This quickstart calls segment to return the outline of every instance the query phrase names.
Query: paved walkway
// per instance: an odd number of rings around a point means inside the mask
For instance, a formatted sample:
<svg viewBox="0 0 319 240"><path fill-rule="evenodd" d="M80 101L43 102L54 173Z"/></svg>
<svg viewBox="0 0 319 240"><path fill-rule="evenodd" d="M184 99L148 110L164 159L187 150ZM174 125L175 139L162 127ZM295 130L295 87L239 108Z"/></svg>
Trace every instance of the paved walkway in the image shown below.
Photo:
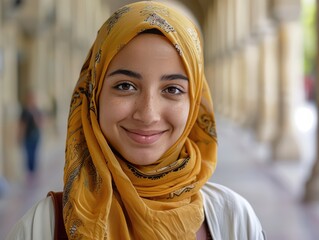
<svg viewBox="0 0 319 240"><path fill-rule="evenodd" d="M4 197L0 199L0 239L5 239L5 237L16 222L20 219L23 214L39 200L45 197L50 190L57 191L61 191L63 187L63 178L64 156L64 147L65 139L56 139L45 142L42 146L40 156L41 162L39 162L39 170L37 175L32 178L26 176L26 180L24 183L16 184L11 184Z"/></svg>
<svg viewBox="0 0 319 240"><path fill-rule="evenodd" d="M314 131L302 134L299 137L302 154L302 160L299 162L276 162L269 158L269 155L266 147L256 143L252 135L246 130L241 129L227 120L219 118L217 123L219 128L219 161L216 171L211 180L226 185L244 196L251 204L255 210L265 230L269 240L319 240L319 203L307 204L302 204L303 187L314 158Z"/></svg>
<svg viewBox="0 0 319 240"><path fill-rule="evenodd" d="M303 160L299 162L275 162L267 158L267 148L258 144L249 132L238 127L224 118L217 118L219 141L219 160L217 168L211 180L227 186L244 196L253 206L265 230L269 240L319 240L319 203L315 204L304 205L300 200L302 195L303 185L310 167L313 154L309 154L309 149L302 148L308 154L303 154ZM49 190L60 190L62 186L62 178L64 155L64 138L53 144L45 146L42 154L43 160L39 174L35 180L21 186L13 186L4 198L0 199L0 240L4 237L15 222L34 204L40 199L44 197ZM314 139L313 134L305 134L300 137L301 141L308 143L307 147L312 146Z"/></svg>

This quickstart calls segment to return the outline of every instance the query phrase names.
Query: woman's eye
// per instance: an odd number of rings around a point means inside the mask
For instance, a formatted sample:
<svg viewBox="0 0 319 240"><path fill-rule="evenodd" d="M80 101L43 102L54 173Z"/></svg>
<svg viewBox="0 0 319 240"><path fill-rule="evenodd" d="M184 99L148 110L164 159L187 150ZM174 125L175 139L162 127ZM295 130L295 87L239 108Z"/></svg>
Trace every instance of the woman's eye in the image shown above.
<svg viewBox="0 0 319 240"><path fill-rule="evenodd" d="M185 93L185 92L180 89L176 87L168 87L163 91L170 94L172 94L177 95Z"/></svg>
<svg viewBox="0 0 319 240"><path fill-rule="evenodd" d="M131 91L136 89L132 84L124 82L125 83L121 83L114 86L115 89L125 91Z"/></svg>

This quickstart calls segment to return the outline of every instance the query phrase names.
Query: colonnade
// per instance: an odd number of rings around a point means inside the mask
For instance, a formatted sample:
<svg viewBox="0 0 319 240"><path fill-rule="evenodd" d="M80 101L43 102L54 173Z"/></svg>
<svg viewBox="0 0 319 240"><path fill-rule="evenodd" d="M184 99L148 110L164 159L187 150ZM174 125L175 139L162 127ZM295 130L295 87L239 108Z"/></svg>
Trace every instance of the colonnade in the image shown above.
<svg viewBox="0 0 319 240"><path fill-rule="evenodd" d="M296 139L296 133L293 126L293 112L301 103L303 99L303 82L302 69L303 59L300 16L301 7L299 1L281 1L251 0L238 1L234 0L212 1L207 11L205 25L205 36L207 75L210 81L216 109L220 114L237 122L243 127L252 129L258 141L269 145L271 152L271 159L280 160L297 160L301 156Z"/></svg>

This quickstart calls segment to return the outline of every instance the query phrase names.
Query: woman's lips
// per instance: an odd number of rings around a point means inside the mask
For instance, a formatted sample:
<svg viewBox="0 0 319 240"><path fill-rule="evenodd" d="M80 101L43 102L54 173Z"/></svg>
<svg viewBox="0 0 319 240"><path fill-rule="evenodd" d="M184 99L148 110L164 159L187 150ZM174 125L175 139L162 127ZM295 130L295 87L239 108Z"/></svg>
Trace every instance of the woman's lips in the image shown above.
<svg viewBox="0 0 319 240"><path fill-rule="evenodd" d="M129 138L130 138L134 141L140 144L152 144L156 142L162 135L165 131L158 131L150 130L152 131L136 130L128 129L124 128L125 131Z"/></svg>

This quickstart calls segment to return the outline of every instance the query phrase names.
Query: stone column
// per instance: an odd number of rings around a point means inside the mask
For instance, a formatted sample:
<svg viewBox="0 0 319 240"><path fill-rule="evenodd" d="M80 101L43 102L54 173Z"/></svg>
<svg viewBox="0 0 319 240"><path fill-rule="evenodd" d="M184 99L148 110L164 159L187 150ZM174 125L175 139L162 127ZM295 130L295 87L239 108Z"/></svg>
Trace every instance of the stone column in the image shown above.
<svg viewBox="0 0 319 240"><path fill-rule="evenodd" d="M243 88L244 107L243 126L249 128L253 129L257 129L257 120L258 104L259 94L258 90L259 84L258 85L259 79L259 66L260 56L259 47L254 39L251 39L248 43L247 41L244 51L243 56L245 64L243 68L243 72L245 80L244 89Z"/></svg>
<svg viewBox="0 0 319 240"><path fill-rule="evenodd" d="M53 97L55 113L55 125L57 135L64 134L66 131L66 124L68 113L68 107L70 102L71 92L70 87L71 83L75 83L76 80L71 78L69 69L71 69L70 62L70 46L67 41L57 38L55 42L54 56L55 78L54 84Z"/></svg>
<svg viewBox="0 0 319 240"><path fill-rule="evenodd" d="M256 71L253 68L254 63L249 59L253 56L249 53L251 52L249 47L250 41L251 36L249 31L250 15L249 9L250 5L250 0L244 0L240 1L236 1L236 48L238 49L237 54L237 64L238 72L236 81L238 81L237 91L238 97L235 118L238 123L244 125L247 119L248 115L248 108L247 106L248 96L256 96L256 91L248 91L249 86L247 85L251 83L253 87L256 84L253 82L249 82L248 79L250 77L250 73ZM257 78L253 79L257 81Z"/></svg>
<svg viewBox="0 0 319 240"><path fill-rule="evenodd" d="M226 80L228 84L228 90L229 100L228 105L229 103L228 109L227 116L234 120L237 111L238 93L237 69L237 55L235 50L236 44L236 32L235 34L236 28L236 6L234 0L229 0L225 2L226 6L225 13L227 17L226 26L226 43L227 43L225 51L225 57L227 58L227 62L228 74Z"/></svg>
<svg viewBox="0 0 319 240"><path fill-rule="evenodd" d="M273 144L273 158L277 160L298 160L300 156L300 150L296 140L295 132L293 124L293 114L295 107L299 105L298 100L294 99L300 95L297 91L301 91L300 84L302 80L301 68L302 62L298 59L302 59L300 38L301 34L299 23L295 23L286 23L280 26L280 47L281 51L280 66L279 105L278 132ZM299 84L299 88L295 86Z"/></svg>
<svg viewBox="0 0 319 240"><path fill-rule="evenodd" d="M217 58L216 63L219 68L218 71L220 87L220 103L218 109L221 114L226 116L229 114L230 110L229 111L230 106L229 75L229 68L228 59L226 55L227 45L227 30L225 24L227 21L227 13L226 9L227 6L225 1L216 1L216 10L215 12L217 16L217 30L215 34L217 40L217 44L214 58Z"/></svg>
<svg viewBox="0 0 319 240"><path fill-rule="evenodd" d="M257 121L256 136L259 141L267 143L271 141L274 137L276 129L277 109L277 93L278 71L277 67L278 65L277 61L278 57L277 39L275 34L272 28L268 28L269 32L265 32L262 37L259 44L259 54L260 58L259 65L259 73L258 98Z"/></svg>
<svg viewBox="0 0 319 240"><path fill-rule="evenodd" d="M209 84L210 89L212 97L215 103L215 109L219 107L216 106L219 104L217 100L218 98L218 93L217 89L219 85L219 82L215 80L217 80L217 68L216 70L214 59L213 61L214 52L217 42L215 37L214 36L216 32L216 27L217 23L216 19L216 15L214 11L214 6L216 2L212 2L208 7L205 17L203 29L204 43L204 48L205 68L205 72L208 84Z"/></svg>
<svg viewBox="0 0 319 240"><path fill-rule="evenodd" d="M302 102L303 87L302 85L303 79L302 70L303 60L302 43L301 38L302 34L299 16L300 8L299 1L295 0L288 3L284 1L277 1L273 11L275 16L279 22L278 32L279 38L279 86L278 103L279 107L278 112L278 126L272 149L273 159L278 160L298 160L300 157L300 151L295 134L296 134L293 124L293 115L294 111Z"/></svg>
<svg viewBox="0 0 319 240"><path fill-rule="evenodd" d="M241 97L243 104L243 112L242 121L243 127L251 128L252 129L256 129L257 115L257 100L259 96L258 92L259 72L258 68L259 64L259 54L258 39L255 35L253 31L259 15L255 13L256 9L257 1L253 0L245 0L245 6L241 8L243 13L241 14L245 17L245 21L242 25L244 38L244 48L242 51L242 57L243 61L242 72L244 80L243 88Z"/></svg>
<svg viewBox="0 0 319 240"><path fill-rule="evenodd" d="M28 45L25 47L27 56L28 56L27 61L29 61L29 70L28 83L24 91L30 89L36 93L37 104L42 110L46 104L47 106L47 81L50 79L47 79L47 74L46 69L48 64L47 60L49 56L49 49L43 36L39 34L38 36L34 36L30 38Z"/></svg>
<svg viewBox="0 0 319 240"><path fill-rule="evenodd" d="M245 90L247 86L247 77L250 70L250 66L247 66L248 62L248 59L246 53L246 47L245 45L241 45L238 50L236 54L237 69L237 73L234 80L237 81L236 92L237 90L236 112L235 110L234 118L236 122L242 125L246 116L246 94Z"/></svg>
<svg viewBox="0 0 319 240"><path fill-rule="evenodd" d="M214 60L214 52L216 48L217 42L217 36L215 35L217 31L217 17L215 13L216 2L209 3L209 5L205 15L204 23L202 27L203 31L204 45L205 71L205 73L212 97L213 99L215 111L220 103L218 99L220 94L220 82L218 78L218 70L216 67L216 63Z"/></svg>
<svg viewBox="0 0 319 240"><path fill-rule="evenodd" d="M221 77L223 92L222 94L223 96L223 102L222 100L223 105L222 110L222 114L227 117L230 117L231 111L231 65L231 59L229 55L225 54L219 58L219 61L221 61L222 65L221 69L222 73L221 72L222 78Z"/></svg>
<svg viewBox="0 0 319 240"><path fill-rule="evenodd" d="M240 74L240 68L239 70L240 64L240 53L237 49L233 48L231 48L229 56L228 54L230 72L229 74L229 78L230 98L230 110L229 117L234 121L238 121L239 109L239 93L241 85L242 76ZM234 28L230 30L234 31Z"/></svg>
<svg viewBox="0 0 319 240"><path fill-rule="evenodd" d="M231 2L228 10L230 14L234 17L231 19L232 23L228 30L232 33L232 40L228 48L230 52L231 62L231 87L231 112L230 117L235 121L242 124L244 122L244 118L247 116L245 112L246 98L246 94L245 89L247 82L247 76L249 71L248 67L248 63L247 54L245 53L246 49L247 40L249 37L249 2L248 0L243 0L239 2L235 1Z"/></svg>
<svg viewBox="0 0 319 240"><path fill-rule="evenodd" d="M252 118L250 123L254 128L255 133L258 140L265 143L269 143L274 137L276 129L277 99L278 65L277 61L278 57L278 45L276 31L269 17L268 9L266 0L260 0L256 1L250 1L250 10L251 20L249 29L252 36L251 50L254 51L258 48L257 52L253 53L255 57L257 56L259 60L254 65L258 64L257 70L258 78L257 85L251 87L257 89L257 95L250 97L248 105L251 109L257 110L254 114L251 111L250 115ZM249 77L253 77L255 73ZM257 97L254 101L253 97Z"/></svg>
<svg viewBox="0 0 319 240"><path fill-rule="evenodd" d="M5 141L3 141L4 173L5 177L10 181L15 181L13 182L21 181L23 176L23 162L17 136L18 136L17 127L20 110L18 100L18 49L16 41L18 38L18 33L15 24L11 22L6 24L2 30L4 34L6 45L4 49L4 62L3 81L1 90L3 90L2 95L3 116L2 120L3 128L3 134Z"/></svg>
<svg viewBox="0 0 319 240"><path fill-rule="evenodd" d="M214 76L215 80L214 78L215 85L214 83L215 89L214 91L213 89L213 95L215 110L216 111L220 113L222 112L224 106L223 99L223 76L222 78L223 70L223 65L220 59L213 61L213 63L215 72L213 76Z"/></svg>
<svg viewBox="0 0 319 240"><path fill-rule="evenodd" d="M71 31L74 34L77 30L71 26L72 19L76 18L74 12L76 8L72 8L72 2L76 7L77 5L74 0L71 1L55 0L56 8L56 15L55 28L53 34L53 39L54 43L52 53L52 62L53 76L51 92L51 97L54 129L57 136L65 135L66 130L67 114L71 93L69 86L76 81L70 77L72 70L69 53L71 49L71 42L74 40L71 35ZM77 4L81 6L82 2Z"/></svg>

